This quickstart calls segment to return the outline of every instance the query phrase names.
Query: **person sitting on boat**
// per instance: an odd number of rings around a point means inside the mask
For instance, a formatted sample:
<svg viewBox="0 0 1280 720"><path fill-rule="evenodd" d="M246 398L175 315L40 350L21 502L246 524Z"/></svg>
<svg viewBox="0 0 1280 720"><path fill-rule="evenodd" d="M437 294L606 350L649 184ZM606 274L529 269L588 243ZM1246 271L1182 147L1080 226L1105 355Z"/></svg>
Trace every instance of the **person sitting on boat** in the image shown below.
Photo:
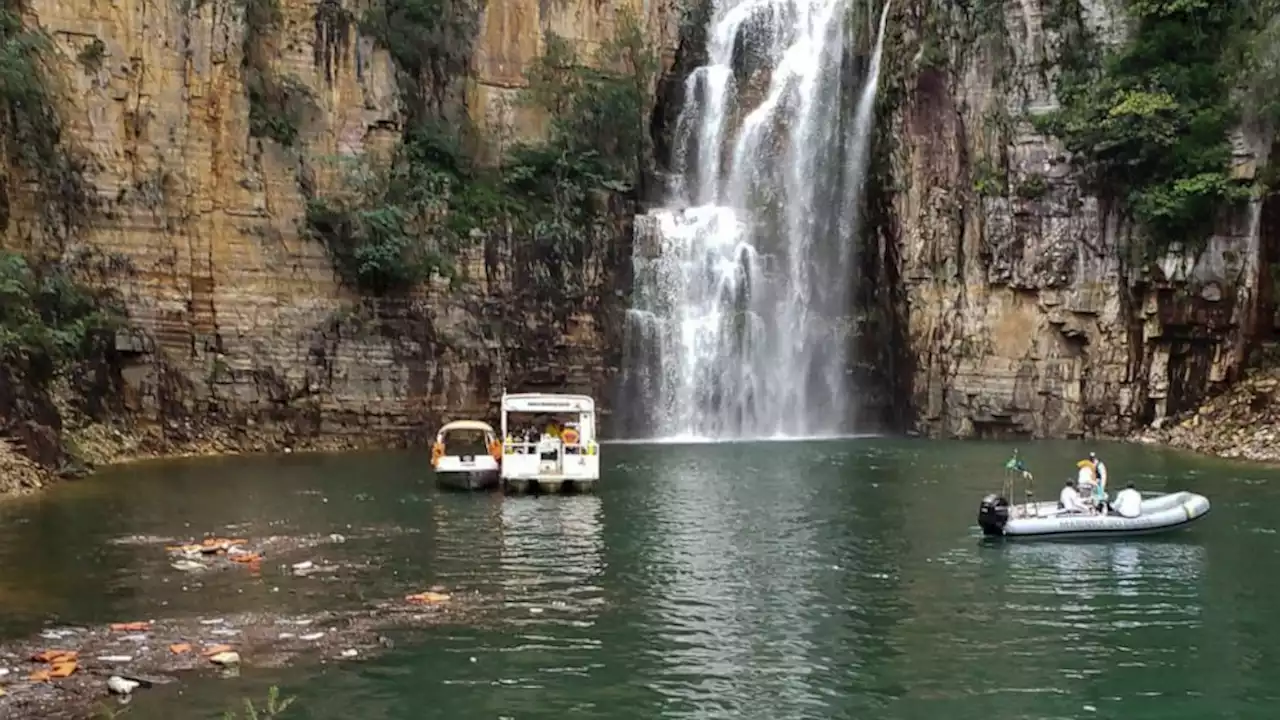
<svg viewBox="0 0 1280 720"><path fill-rule="evenodd" d="M1115 512L1123 517L1130 518L1138 517L1141 513L1142 496L1135 488L1134 484L1131 482L1127 484L1125 489L1120 491L1111 505L1112 508Z"/></svg>
<svg viewBox="0 0 1280 720"><path fill-rule="evenodd" d="M1073 480L1068 479L1064 487L1060 493L1059 504L1059 509L1065 513L1088 513L1089 507L1084 501L1077 489L1076 484Z"/></svg>

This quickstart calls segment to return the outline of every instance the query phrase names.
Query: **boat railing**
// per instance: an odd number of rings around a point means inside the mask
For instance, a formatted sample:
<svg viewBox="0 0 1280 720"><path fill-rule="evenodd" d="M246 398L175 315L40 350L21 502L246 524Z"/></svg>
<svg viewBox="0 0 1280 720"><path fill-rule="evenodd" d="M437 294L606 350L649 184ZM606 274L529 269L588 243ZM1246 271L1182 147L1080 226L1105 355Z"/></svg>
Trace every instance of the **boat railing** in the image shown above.
<svg viewBox="0 0 1280 720"><path fill-rule="evenodd" d="M539 454L542 448L549 447L545 441L533 441L535 442L507 440L503 445L503 455L524 454ZM564 443L560 441L553 441L549 446L562 449L565 455L594 455L598 451L596 443L590 441L575 443Z"/></svg>

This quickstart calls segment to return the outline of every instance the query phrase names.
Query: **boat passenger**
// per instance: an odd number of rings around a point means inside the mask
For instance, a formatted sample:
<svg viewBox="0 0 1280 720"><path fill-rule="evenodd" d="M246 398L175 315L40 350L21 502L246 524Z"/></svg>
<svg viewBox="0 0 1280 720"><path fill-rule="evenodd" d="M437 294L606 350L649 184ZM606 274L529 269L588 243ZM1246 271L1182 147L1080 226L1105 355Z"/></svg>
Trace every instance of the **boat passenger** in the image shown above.
<svg viewBox="0 0 1280 720"><path fill-rule="evenodd" d="M1123 517L1130 518L1138 517L1141 513L1141 508L1142 498L1140 492L1136 490L1132 482L1127 484L1125 489L1120 491L1112 504L1114 511Z"/></svg>
<svg viewBox="0 0 1280 720"><path fill-rule="evenodd" d="M1091 461L1086 459L1078 462L1078 466L1076 484L1078 492L1086 496L1092 496L1096 483L1095 467Z"/></svg>
<svg viewBox="0 0 1280 720"><path fill-rule="evenodd" d="M1095 452L1089 452L1089 459L1093 465L1094 471L1098 486L1104 496L1107 488L1107 469L1105 463L1098 458Z"/></svg>
<svg viewBox="0 0 1280 720"><path fill-rule="evenodd" d="M1064 487L1060 493L1059 504L1060 510L1065 513L1083 513L1088 512L1089 508L1081 497L1076 487L1076 483L1072 480L1068 479Z"/></svg>

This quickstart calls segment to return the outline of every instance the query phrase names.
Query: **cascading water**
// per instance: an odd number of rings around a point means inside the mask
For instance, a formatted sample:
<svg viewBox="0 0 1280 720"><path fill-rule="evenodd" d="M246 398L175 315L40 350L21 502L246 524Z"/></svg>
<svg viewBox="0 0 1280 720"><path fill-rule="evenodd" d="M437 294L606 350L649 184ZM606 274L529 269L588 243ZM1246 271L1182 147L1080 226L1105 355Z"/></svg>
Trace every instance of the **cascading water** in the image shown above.
<svg viewBox="0 0 1280 720"><path fill-rule="evenodd" d="M882 7L870 60L858 75L845 51L854 42L853 17L874 0L717 0L708 26L708 62L687 78L684 104L676 129L673 178L668 207L637 217L634 302L629 316L625 377L633 401L645 408L645 434L660 437L726 439L836 435L846 430L849 406L847 342L860 200L867 170L880 62L889 6Z"/></svg>

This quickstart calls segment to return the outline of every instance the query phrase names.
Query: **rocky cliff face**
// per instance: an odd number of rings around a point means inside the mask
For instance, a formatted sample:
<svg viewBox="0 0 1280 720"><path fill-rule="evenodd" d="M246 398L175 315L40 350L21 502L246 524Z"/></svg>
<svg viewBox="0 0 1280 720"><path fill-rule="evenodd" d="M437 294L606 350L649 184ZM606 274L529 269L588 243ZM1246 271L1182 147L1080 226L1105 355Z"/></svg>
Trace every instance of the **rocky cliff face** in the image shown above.
<svg viewBox="0 0 1280 720"><path fill-rule="evenodd" d="M1060 138L1045 132L1037 121L1062 109L1062 74L1073 71L1065 58L1082 39L1114 51L1137 31L1126 3L1110 0L941 3L925 1L897 4L887 60L894 68L883 99L886 106L879 195L892 209L879 229L883 261L869 270L899 294L890 320L907 339L897 380L912 408L916 428L925 433L964 436L1121 434L1195 407L1202 398L1240 375L1252 343L1269 332L1274 314L1271 269L1280 240L1264 217L1277 203L1258 192L1233 205L1222 204L1207 242L1172 242L1138 223L1125 195L1098 191ZM1243 122L1232 138L1227 180L1249 188L1267 165L1273 137L1268 129Z"/></svg>
<svg viewBox="0 0 1280 720"><path fill-rule="evenodd" d="M479 165L496 165L510 146L546 137L548 113L519 99L553 32L583 59L616 35L623 11L638 19L647 46L662 55L673 48L678 17L664 3L494 2L475 7L443 2L381 6L381 33L367 29L376 6L349 0L158 0L95 3L76 0L34 0L5 7L52 41L40 54L60 121L59 152L74 168L64 188L48 184L13 152L0 170L0 237L5 248L64 259L88 248L112 263L105 280L124 297L129 329L118 335L114 360L122 370L125 407L178 440L209 420L249 438L266 435L357 438L432 430L442 416L488 416L502 388L578 389L602 396L614 366L615 318L624 303L632 199L626 190L596 198L603 220L578 264L575 294L530 287L530 261L519 233L471 230L471 244L458 250L453 283L438 277L394 297L371 297L342 282L327 248L304 231L309 201L337 192L344 181L343 160L395 149L412 119L427 114L477 126ZM394 34L415 21L428 32L458 36L437 49ZM77 193L75 222L50 223L49 199ZM396 41L413 46L412 68L394 54ZM3 139L10 152L23 141L16 130Z"/></svg>
<svg viewBox="0 0 1280 720"><path fill-rule="evenodd" d="M524 100L530 81L549 54L552 34L585 59L616 39L624 10L638 19L643 41L668 72L662 85L636 72L658 103L651 139L662 154L683 75L697 62L704 8L690 8L684 24L672 3L491 2L481 7L441 0L371 4L347 0L125 0L111 5L69 0L5 0L4 10L50 42L38 55L58 117L21 116L31 103L11 93L0 145L0 233L4 248L62 261L93 256L93 275L122 296L128 317L93 384L172 441L210 424L229 429L240 443L403 436L432 428L442 415L487 415L502 388L580 389L604 398L622 348L620 314L628 299L631 216L644 189L643 177L572 194L557 180L551 204L589 207L594 219L571 256L545 250L542 236L566 219L481 211L497 201L447 182L414 199L419 217L489 214L458 225L452 281L440 275L395 294L361 292L350 279L386 259L347 251L347 274L316 233L315 202L344 193L351 159L395 152L423 118L478 128L471 150L479 168L499 165L523 146L568 127ZM1279 205L1265 193L1223 207L1207 242L1154 242L1123 193L1090 179L1066 141L1037 121L1064 109L1063 83L1081 39L1115 49L1138 31L1122 0L899 0L890 18L868 219L873 232L860 255L858 355L865 419L936 434L1053 436L1124 432L1183 411L1239 374L1254 340L1270 332L1275 306L1271 267L1280 258ZM1240 122L1232 139L1231 180L1245 184L1263 180L1273 143L1266 122ZM360 207L324 225L330 238L403 227L405 201L394 207ZM547 157L501 187L568 172ZM16 31L0 22L0 40L12 42ZM610 137L606 112L595 128ZM52 127L33 144L32 128Z"/></svg>

